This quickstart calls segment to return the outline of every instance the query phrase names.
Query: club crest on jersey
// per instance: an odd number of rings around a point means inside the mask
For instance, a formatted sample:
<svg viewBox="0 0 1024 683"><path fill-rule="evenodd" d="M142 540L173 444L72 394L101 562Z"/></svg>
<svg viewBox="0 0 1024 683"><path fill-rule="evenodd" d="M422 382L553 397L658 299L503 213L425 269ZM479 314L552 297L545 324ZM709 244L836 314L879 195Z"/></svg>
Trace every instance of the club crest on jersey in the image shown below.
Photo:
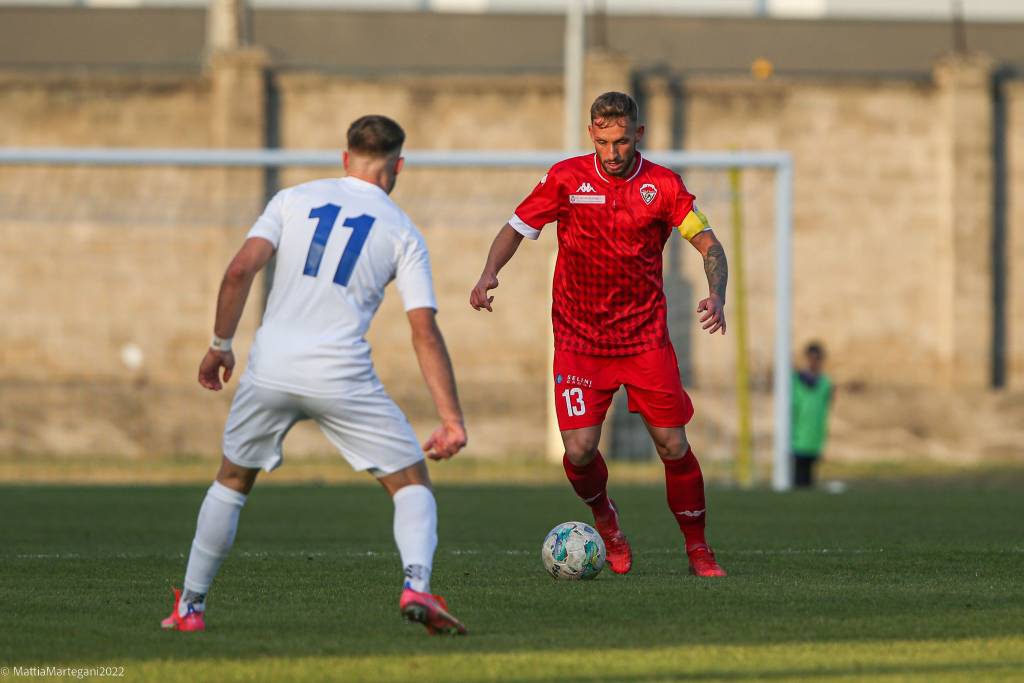
<svg viewBox="0 0 1024 683"><path fill-rule="evenodd" d="M650 205L657 195L657 189L653 183L643 183L640 188L640 194L645 204Z"/></svg>

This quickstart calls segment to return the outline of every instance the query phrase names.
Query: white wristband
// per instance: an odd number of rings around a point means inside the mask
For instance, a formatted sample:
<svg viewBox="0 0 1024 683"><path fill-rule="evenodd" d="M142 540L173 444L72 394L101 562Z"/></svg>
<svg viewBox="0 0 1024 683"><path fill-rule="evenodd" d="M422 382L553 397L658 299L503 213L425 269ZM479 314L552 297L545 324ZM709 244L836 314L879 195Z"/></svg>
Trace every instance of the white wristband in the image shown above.
<svg viewBox="0 0 1024 683"><path fill-rule="evenodd" d="M215 335L214 335L210 343L210 348L217 351L228 352L232 350L232 338L221 338Z"/></svg>

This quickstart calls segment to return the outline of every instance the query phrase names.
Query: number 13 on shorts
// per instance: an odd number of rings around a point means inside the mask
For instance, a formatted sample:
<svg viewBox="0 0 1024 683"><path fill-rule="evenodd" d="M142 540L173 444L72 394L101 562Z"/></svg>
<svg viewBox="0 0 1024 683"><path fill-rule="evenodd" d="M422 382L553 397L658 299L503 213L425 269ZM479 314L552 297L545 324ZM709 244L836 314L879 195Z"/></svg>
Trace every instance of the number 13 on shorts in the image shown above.
<svg viewBox="0 0 1024 683"><path fill-rule="evenodd" d="M566 412L569 417L575 417L584 415L587 412L582 389L578 387L566 389L561 394L565 401Z"/></svg>
<svg viewBox="0 0 1024 683"><path fill-rule="evenodd" d="M611 404L613 396L621 384L614 372L618 359L577 354L556 349L553 362L555 408L559 429L565 431L591 427L602 423Z"/></svg>

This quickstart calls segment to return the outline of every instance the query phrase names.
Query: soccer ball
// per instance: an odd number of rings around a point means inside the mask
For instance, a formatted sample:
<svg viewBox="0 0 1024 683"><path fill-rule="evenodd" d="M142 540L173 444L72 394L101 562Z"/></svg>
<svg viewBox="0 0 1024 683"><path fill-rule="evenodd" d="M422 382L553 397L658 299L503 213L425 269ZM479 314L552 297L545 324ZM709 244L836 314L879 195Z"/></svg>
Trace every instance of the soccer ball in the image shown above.
<svg viewBox="0 0 1024 683"><path fill-rule="evenodd" d="M605 545L599 534L590 525L580 522L565 522L555 527L548 533L543 542L541 552L542 561L547 572L556 579L571 580L584 580L593 579L602 569L605 563L606 553Z"/></svg>

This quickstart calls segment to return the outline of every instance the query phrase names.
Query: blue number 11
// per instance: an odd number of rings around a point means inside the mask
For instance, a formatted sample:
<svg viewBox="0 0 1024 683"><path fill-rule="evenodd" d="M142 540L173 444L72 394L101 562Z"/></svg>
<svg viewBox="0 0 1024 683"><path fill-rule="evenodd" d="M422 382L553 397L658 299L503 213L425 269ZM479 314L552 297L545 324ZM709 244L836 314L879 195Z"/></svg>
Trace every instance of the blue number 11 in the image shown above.
<svg viewBox="0 0 1024 683"><path fill-rule="evenodd" d="M303 274L312 277L317 276L327 242L341 210L340 206L328 203L320 207L313 208L309 214L309 218L318 220L307 255ZM375 222L375 217L364 214L356 217L344 219L343 226L352 229L352 234L343 252L333 279L338 285L347 286L359 256L364 246L370 230Z"/></svg>

